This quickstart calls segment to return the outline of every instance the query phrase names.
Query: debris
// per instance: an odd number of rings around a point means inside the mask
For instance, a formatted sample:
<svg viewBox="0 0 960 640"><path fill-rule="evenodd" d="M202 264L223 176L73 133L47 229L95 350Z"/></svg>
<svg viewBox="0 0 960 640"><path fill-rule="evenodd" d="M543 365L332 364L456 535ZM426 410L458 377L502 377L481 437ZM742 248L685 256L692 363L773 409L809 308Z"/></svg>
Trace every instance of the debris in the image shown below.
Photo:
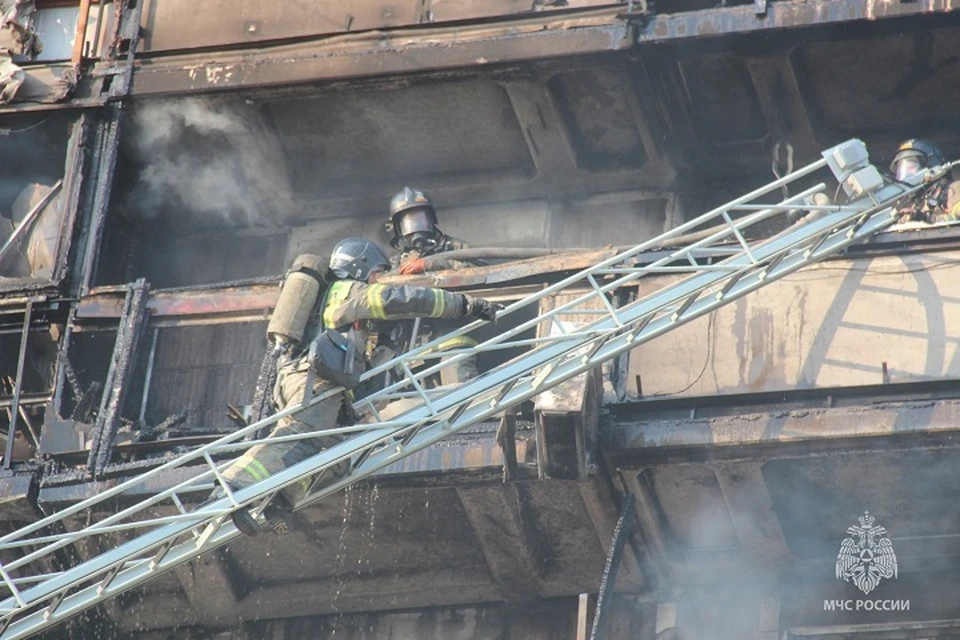
<svg viewBox="0 0 960 640"><path fill-rule="evenodd" d="M134 437L134 442L148 442L158 440L163 440L169 438L169 429L186 420L187 412L181 412L169 416L159 423L155 425L142 425L138 434Z"/></svg>
<svg viewBox="0 0 960 640"><path fill-rule="evenodd" d="M36 12L34 0L0 0L0 11L2 11L2 20L0 20L0 49L12 55L21 56L32 59L43 50L39 40L34 19Z"/></svg>
<svg viewBox="0 0 960 640"><path fill-rule="evenodd" d="M30 277L47 279L51 277L56 263L56 251L60 236L63 217L63 211L59 197L62 181L57 181L52 187L36 183L29 185L22 190L13 205L12 210L15 227L23 232L26 259ZM15 231L13 235L22 235Z"/></svg>
<svg viewBox="0 0 960 640"><path fill-rule="evenodd" d="M9 52L0 50L0 103L7 103L11 102L25 79L25 73L19 66L14 63Z"/></svg>
<svg viewBox="0 0 960 640"><path fill-rule="evenodd" d="M2 15L0 22L0 104L8 103L12 101L26 78L25 73L21 67L14 63L13 56L21 56L32 60L42 49L34 22L35 9L34 0L0 0L0 11Z"/></svg>
<svg viewBox="0 0 960 640"><path fill-rule="evenodd" d="M242 429L248 425L247 419L243 410L232 404L227 404L228 410L225 416L238 426L237 427Z"/></svg>

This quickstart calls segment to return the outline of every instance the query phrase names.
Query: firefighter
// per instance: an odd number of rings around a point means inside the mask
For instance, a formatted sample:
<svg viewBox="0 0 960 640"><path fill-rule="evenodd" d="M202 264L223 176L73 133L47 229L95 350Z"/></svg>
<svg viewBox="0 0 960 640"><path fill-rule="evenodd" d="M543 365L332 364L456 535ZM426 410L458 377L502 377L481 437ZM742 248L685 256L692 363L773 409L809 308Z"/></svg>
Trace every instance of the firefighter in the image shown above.
<svg viewBox="0 0 960 640"><path fill-rule="evenodd" d="M377 275L390 269L390 261L379 245L361 238L347 238L336 246L327 266L312 256L300 256L285 281L267 334L284 351L278 362L274 398L278 411L303 402L309 382L313 376L313 395L318 395L339 385L317 373L321 363L312 363L307 346L325 330L334 330L339 334L351 334L357 346L364 345L371 320L394 320L420 317L453 318L471 317L492 321L501 305L483 299L426 287L392 286L373 283ZM280 471L339 443L348 436L332 434L315 438L254 446L222 473L232 488L242 488L263 480ZM246 535L256 535L268 527L282 532L288 528L291 509L310 489L325 486L343 476L350 469L348 460L280 491L258 520L247 507L232 513L233 522ZM321 401L298 413L279 420L270 435L277 436L309 432L343 423L344 411L350 412L352 393L348 391ZM315 365L314 376L309 373Z"/></svg>
<svg viewBox="0 0 960 640"><path fill-rule="evenodd" d="M471 247L467 242L445 234L439 229L436 211L429 197L421 189L405 187L390 202L387 230L392 235L390 245L401 252L392 264L401 275L419 274L427 270L427 258L431 270L454 269L485 265L484 261L469 261L443 258L441 254ZM461 383L476 376L478 371L476 356L472 356L461 360L453 366L442 369L439 373L425 381L428 387ZM458 327L461 323L446 321L434 321L405 327L409 334L403 338L409 342L411 348L429 341ZM476 340L468 336L461 336L447 341L437 347L437 351L442 352L475 347ZM418 329L413 336L413 326Z"/></svg>
<svg viewBox="0 0 960 640"><path fill-rule="evenodd" d="M960 181L945 177L930 186L916 202L901 211L901 221L917 220L931 223L960 221ZM890 165L890 170L895 179L902 180L925 169L938 166L945 163L945 157L941 149L935 144L927 140L919 139L908 139L901 144Z"/></svg>
<svg viewBox="0 0 960 640"><path fill-rule="evenodd" d="M439 229L436 211L429 197L421 189L405 187L391 199L389 210L389 219L386 225L387 230L391 235L390 245L401 253L394 261L394 266L399 267L399 272L404 275L424 273L426 266L425 258L448 252L470 248L469 243L445 234ZM481 262L454 260L445 260L441 258L430 261L433 270L478 266Z"/></svg>

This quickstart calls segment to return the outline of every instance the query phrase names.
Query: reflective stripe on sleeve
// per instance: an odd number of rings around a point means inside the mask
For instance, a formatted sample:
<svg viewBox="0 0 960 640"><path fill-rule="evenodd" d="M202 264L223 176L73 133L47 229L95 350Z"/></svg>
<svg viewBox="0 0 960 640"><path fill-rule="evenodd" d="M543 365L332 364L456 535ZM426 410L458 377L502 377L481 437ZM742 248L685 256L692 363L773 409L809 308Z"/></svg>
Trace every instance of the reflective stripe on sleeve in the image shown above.
<svg viewBox="0 0 960 640"><path fill-rule="evenodd" d="M432 292L434 296L434 302L433 309L431 313L431 317L441 317L445 310L444 292L438 289L433 289Z"/></svg>
<svg viewBox="0 0 960 640"><path fill-rule="evenodd" d="M384 285L373 284L369 286L367 293L367 302L373 318L384 320L387 318L382 295L385 288Z"/></svg>
<svg viewBox="0 0 960 640"><path fill-rule="evenodd" d="M352 283L344 281L337 281L331 284L324 305L322 320L324 328L336 328L336 313L347 296Z"/></svg>

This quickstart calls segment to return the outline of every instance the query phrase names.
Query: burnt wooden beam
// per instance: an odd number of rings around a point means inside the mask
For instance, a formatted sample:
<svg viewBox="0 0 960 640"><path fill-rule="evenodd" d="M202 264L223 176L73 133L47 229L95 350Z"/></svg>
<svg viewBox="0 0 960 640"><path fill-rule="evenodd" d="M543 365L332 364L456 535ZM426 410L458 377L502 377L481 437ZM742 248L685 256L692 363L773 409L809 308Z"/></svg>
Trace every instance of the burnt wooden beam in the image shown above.
<svg viewBox="0 0 960 640"><path fill-rule="evenodd" d="M100 477L109 463L112 455L129 380L133 371L138 347L147 318L146 300L149 285L143 278L131 286L126 297L125 305L104 387L104 393L93 432L93 438L88 460L88 470L96 477Z"/></svg>
<svg viewBox="0 0 960 640"><path fill-rule="evenodd" d="M234 286L222 285L188 290L152 291L145 305L154 324L162 324L165 319L182 318L193 318L198 321L227 322L266 320L279 297L279 289L276 282ZM81 298L76 307L76 320L81 329L92 321L117 319L121 317L124 300L124 291L115 289L105 290L101 289Z"/></svg>

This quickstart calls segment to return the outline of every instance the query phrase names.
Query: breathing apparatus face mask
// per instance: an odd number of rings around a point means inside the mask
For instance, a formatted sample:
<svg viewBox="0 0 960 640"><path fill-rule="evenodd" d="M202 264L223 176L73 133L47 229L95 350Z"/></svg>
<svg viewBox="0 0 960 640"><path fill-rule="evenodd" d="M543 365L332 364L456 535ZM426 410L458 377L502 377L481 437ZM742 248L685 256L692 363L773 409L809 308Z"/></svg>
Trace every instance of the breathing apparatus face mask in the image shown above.
<svg viewBox="0 0 960 640"><path fill-rule="evenodd" d="M433 224L432 217L428 211L423 209L409 211L403 214L398 221L399 233L403 238L406 245L416 251L423 251L431 248L437 245L436 230Z"/></svg>
<svg viewBox="0 0 960 640"><path fill-rule="evenodd" d="M896 179L901 181L919 172L923 169L923 165L919 157L907 157L898 161L896 165Z"/></svg>
<svg viewBox="0 0 960 640"><path fill-rule="evenodd" d="M418 232L404 237L408 246L415 251L422 252L432 249L437 245L437 240L431 235L424 232Z"/></svg>

